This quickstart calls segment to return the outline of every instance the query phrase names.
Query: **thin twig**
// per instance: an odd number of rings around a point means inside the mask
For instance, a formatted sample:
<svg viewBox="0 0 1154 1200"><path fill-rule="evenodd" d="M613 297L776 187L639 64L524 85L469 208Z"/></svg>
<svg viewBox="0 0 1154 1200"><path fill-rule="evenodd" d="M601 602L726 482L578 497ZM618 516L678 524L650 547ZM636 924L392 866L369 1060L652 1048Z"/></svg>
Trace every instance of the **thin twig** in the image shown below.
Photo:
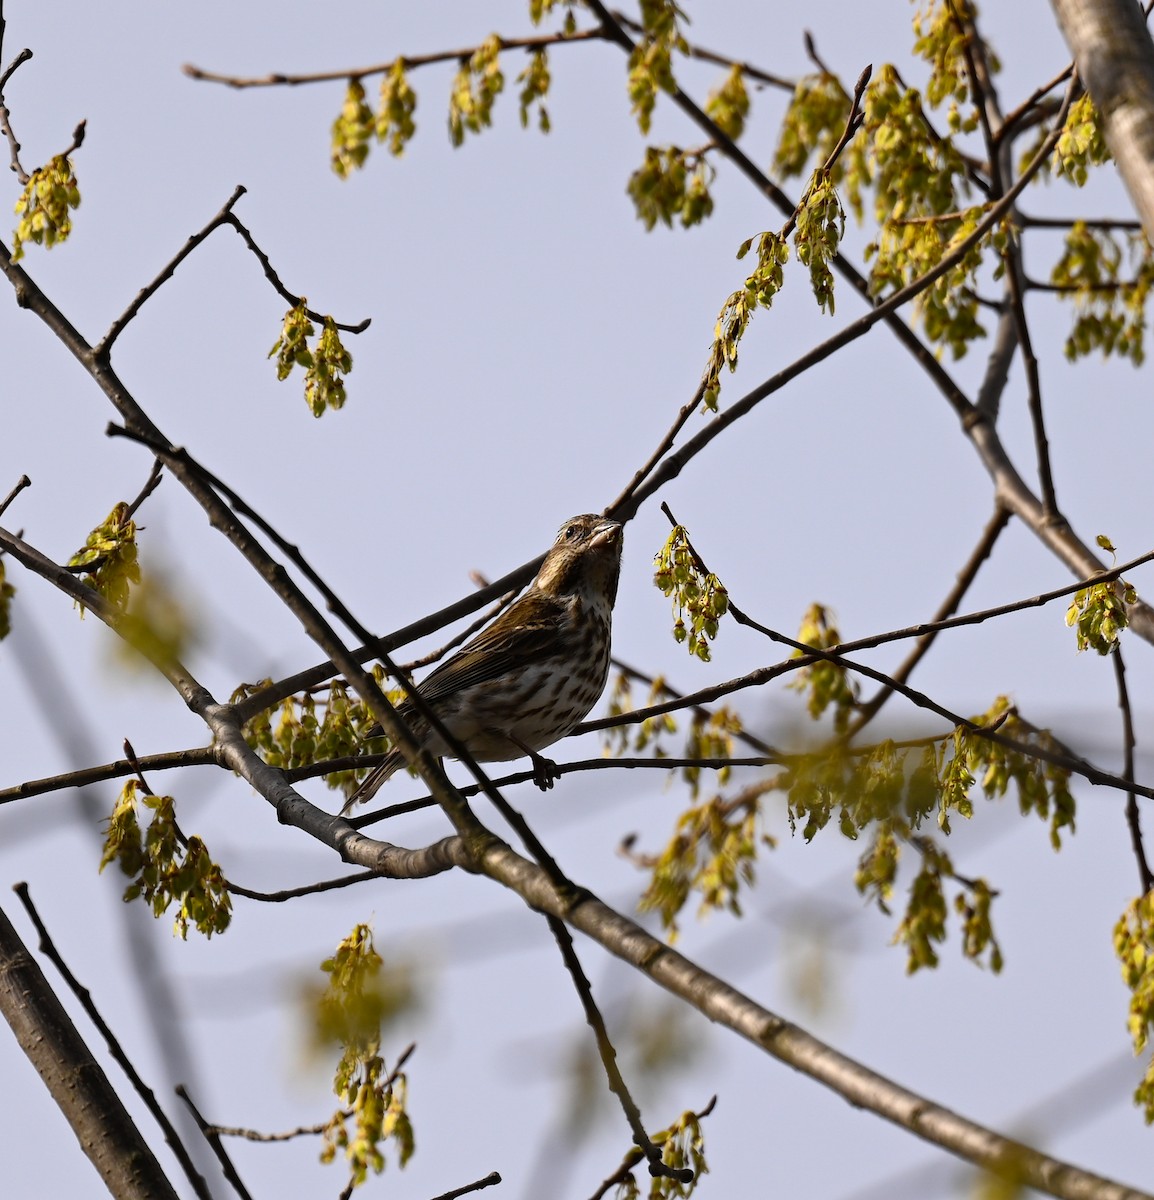
<svg viewBox="0 0 1154 1200"><path fill-rule="evenodd" d="M54 776L31 780L0 790L0 804L50 792L82 787L134 774L133 763L123 759ZM139 763L146 770L167 770L192 766L219 765L215 748L210 746L142 756Z"/></svg>
<svg viewBox="0 0 1154 1200"><path fill-rule="evenodd" d="M988 726L951 711L924 693L910 687L881 672L845 657L844 649L840 647L825 649L800 641L762 624L743 611L730 596L727 610L737 622L760 633L771 641L793 648L800 656L833 663L844 669L863 675L897 691L916 706L936 714L954 725L1031 758L1047 762L1082 776L1088 780L1127 790L1134 785L1099 770L1086 760L1074 754L1067 747L1065 753L1059 753L1045 746L1025 744L998 732L996 726ZM709 573L704 562L686 535L685 543L702 573ZM673 525L679 524L666 503L662 503L662 510ZM1142 793L1154 796L1154 788L1145 788Z"/></svg>
<svg viewBox="0 0 1154 1200"><path fill-rule="evenodd" d="M872 63L863 68L855 84L851 102L851 107L839 138L819 170L823 173L829 173L865 120L862 105L864 95L872 74ZM781 239L787 239L793 231L800 214L805 198L804 193L780 232Z"/></svg>
<svg viewBox="0 0 1154 1200"><path fill-rule="evenodd" d="M797 85L797 81L770 73L748 62L706 49L691 42L687 42L687 56L724 67L737 67L746 78L755 82L793 93ZM622 26L637 34L644 34L644 26L619 10L613 10L612 14L615 20Z"/></svg>
<svg viewBox="0 0 1154 1200"><path fill-rule="evenodd" d="M977 544L933 618L933 622L942 621L952 616L993 549L996 542L1009 523L1010 513L1005 509L997 505ZM881 688L874 696L857 710L843 738L847 743L856 737L894 693L890 688ZM941 630L935 629L918 637L910 652L892 675L895 680L904 683L927 652Z"/></svg>
<svg viewBox="0 0 1154 1200"><path fill-rule="evenodd" d="M223 1174L241 1200L252 1200L251 1195L241 1180L232 1161L219 1137L205 1120L183 1084L178 1084L175 1089L177 1095L185 1104L209 1146L220 1164Z"/></svg>
<svg viewBox="0 0 1154 1200"><path fill-rule="evenodd" d="M19 66L33 57L32 50L24 48L16 57L0 77L0 129L8 142L10 154L10 169L16 174L21 186L27 185L30 177L21 164L19 157L21 146L15 135L11 125L10 114L3 95L6 84ZM2 41L3 29L0 25L0 41Z"/></svg>
<svg viewBox="0 0 1154 1200"><path fill-rule="evenodd" d="M182 447L172 447L144 433L110 422L106 429L107 436L127 438L151 449L158 457L158 461L165 459L178 461L211 488L222 495L236 513L252 520L296 566L323 596L329 609L360 639L368 640L371 636L368 630L361 624L305 558L299 547L281 536L275 528L226 484Z"/></svg>
<svg viewBox="0 0 1154 1200"><path fill-rule="evenodd" d="M619 1167L601 1183L595 1192L591 1195L590 1200L602 1200L612 1188L617 1187L631 1177L634 1169L642 1160L641 1151L636 1147L631 1147L624 1157ZM711 1114L718 1100L715 1094L703 1109L695 1114L698 1121L703 1120Z"/></svg>
<svg viewBox="0 0 1154 1200"><path fill-rule="evenodd" d="M47 930L30 896L28 885L22 881L13 888L37 930L40 950L53 964L103 1038L111 1056L120 1067L162 1131L165 1139L198 1197L202 1200L212 1200L206 1182L196 1169L176 1130L160 1105L152 1089L146 1085L92 1000L90 991L79 982L62 958Z"/></svg>
<svg viewBox="0 0 1154 1200"><path fill-rule="evenodd" d="M240 235L250 250L261 264L267 278L281 297L294 307L301 305L304 301L303 297L295 295L287 289L272 266L268 257L256 243L248 229L231 211L225 219ZM357 334L365 331L371 325L371 318L366 318L356 324L349 324L333 321L334 326L341 331ZM306 307L305 312L311 321L322 323L326 320L326 315Z"/></svg>
<svg viewBox="0 0 1154 1200"><path fill-rule="evenodd" d="M265 1132L247 1127L236 1127L213 1124L206 1125L206 1130L219 1137L233 1137L260 1143L275 1143L289 1141L305 1136L320 1136L332 1127L332 1119L326 1121L281 1132ZM406 1064L416 1050L416 1043L410 1043L400 1054L396 1063L388 1075L381 1083L381 1087L386 1090L392 1087ZM341 1110L341 1116L347 1119L353 1115L353 1109Z"/></svg>
<svg viewBox="0 0 1154 1200"><path fill-rule="evenodd" d="M1124 760L1123 777L1133 784L1134 776L1134 754L1136 743L1131 705L1121 648L1116 646L1113 656L1119 706L1122 718ZM1154 886L1154 877L1144 847L1136 792L1131 788L1128 793L1125 812L1133 850L1139 871L1142 894L1148 893Z"/></svg>
<svg viewBox="0 0 1154 1200"><path fill-rule="evenodd" d="M234 214L233 208L246 192L244 185L238 185L224 206L201 230L190 236L177 254L165 265L154 279L140 291L132 302L113 323L103 338L92 350L99 360L107 361L113 344L143 306L175 272L182 262L218 228L228 224L238 232L261 264L265 274L280 295L295 307L301 303L301 297L295 296L284 287L266 255L258 247L247 229ZM356 325L335 323L338 329L358 334L369 326L372 319L368 318ZM312 321L323 322L324 316L309 309L305 310Z"/></svg>
<svg viewBox="0 0 1154 1200"><path fill-rule="evenodd" d="M272 892L262 892L242 886L230 880L226 880L227 890L232 894L253 900L271 903L279 903L309 895L331 891L381 878L377 871L364 871L358 873L299 887Z"/></svg>
<svg viewBox="0 0 1154 1200"><path fill-rule="evenodd" d="M20 477L16 484L4 500L0 504L0 517L16 498L22 490L31 486L31 479L25 474Z"/></svg>
<svg viewBox="0 0 1154 1200"><path fill-rule="evenodd" d="M998 133L999 140L1003 140L1012 134L1015 136L1022 131L1014 128L1020 124L1025 127L1027 114L1035 112L1040 100L1055 88L1067 82L1074 73L1074 66L1072 62L1048 82L1037 88L1017 107L1005 115L1004 121ZM1042 111L1037 119L1042 120L1053 114L1048 111Z"/></svg>
<svg viewBox="0 0 1154 1200"><path fill-rule="evenodd" d="M661 692L672 699L682 699L685 694L670 685L663 679L659 682L652 676L613 656L610 663L620 671L633 679L650 687L659 686ZM762 755L776 757L779 753L773 746L747 730L742 729L733 735L737 738L758 751ZM708 721L712 715L708 709L697 705L687 710L698 720L704 722Z"/></svg>
<svg viewBox="0 0 1154 1200"><path fill-rule="evenodd" d="M671 1179L686 1185L694 1180L694 1172L687 1168L673 1168L664 1162L661 1149L653 1144L646 1132L640 1111L630 1092L617 1064L616 1051L607 1032L604 1021L593 997L591 985L583 970L567 926L560 918L546 913L546 918L581 1001L587 1023L593 1031L599 1055L610 1089L618 1099L631 1130L634 1142L646 1159L651 1176Z"/></svg>
<svg viewBox="0 0 1154 1200"><path fill-rule="evenodd" d="M1134 219L1114 218L1072 218L1031 216L1018 212L1017 217L1018 223L1025 228L1054 229L1069 230L1077 223L1088 228L1109 231L1117 230L1131 232L1138 232L1142 230L1142 223Z"/></svg>
<svg viewBox="0 0 1154 1200"><path fill-rule="evenodd" d="M1022 354L1027 384L1027 404L1033 430L1044 521L1055 522L1062 520L1057 500L1042 405L1040 378L1037 358L1034 352L1025 310L1022 260L1020 247L1011 233L1003 253L1007 278L1006 288L1016 324L1017 342ZM964 18L953 0L948 0L951 18L959 34L970 84L990 163L993 199L1003 195L1012 168L1008 151L1009 143L1001 144L997 135L1004 124L982 40L972 19Z"/></svg>
<svg viewBox="0 0 1154 1200"><path fill-rule="evenodd" d="M456 1200L460 1197L503 1182L501 1175L496 1171L492 1171L486 1176L471 1183L431 1198L431 1200Z"/></svg>
<svg viewBox="0 0 1154 1200"><path fill-rule="evenodd" d="M1007 288L1016 323L1018 340L1022 355L1027 384L1027 402L1033 431L1044 520L1052 522L1062 520L1057 501L1042 406L1040 378L1037 358L1034 352L1024 305L1020 248L1014 244L1012 238L1007 243L1005 255Z"/></svg>
<svg viewBox="0 0 1154 1200"><path fill-rule="evenodd" d="M226 222L233 207L246 192L244 185L238 185L221 210L198 232L189 237L179 252L168 262L151 282L139 291L136 297L114 322L101 341L96 344L94 352L98 358L107 359L114 343L127 325L132 321L143 306L175 272L184 259L209 237L212 232Z"/></svg>
<svg viewBox="0 0 1154 1200"><path fill-rule="evenodd" d="M207 71L191 64L183 65L183 73L196 80L219 83L237 89L304 85L329 82L357 80L390 72L399 60L406 70L440 63L468 61L480 47L475 46L417 55L400 55L389 61L364 67L296 74L275 72L255 77L234 76ZM605 32L599 27L570 34L559 33L517 38L498 38L499 50L533 50L606 38Z"/></svg>

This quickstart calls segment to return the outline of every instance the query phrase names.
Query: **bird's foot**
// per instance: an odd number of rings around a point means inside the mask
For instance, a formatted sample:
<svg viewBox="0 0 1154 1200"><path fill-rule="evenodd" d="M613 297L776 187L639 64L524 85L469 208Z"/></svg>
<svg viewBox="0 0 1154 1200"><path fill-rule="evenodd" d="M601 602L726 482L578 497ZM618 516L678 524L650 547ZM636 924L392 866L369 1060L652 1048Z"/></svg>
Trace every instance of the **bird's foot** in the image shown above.
<svg viewBox="0 0 1154 1200"><path fill-rule="evenodd" d="M533 768L533 781L540 790L546 791L552 788L554 781L560 777L561 772L556 762L537 754L530 754Z"/></svg>

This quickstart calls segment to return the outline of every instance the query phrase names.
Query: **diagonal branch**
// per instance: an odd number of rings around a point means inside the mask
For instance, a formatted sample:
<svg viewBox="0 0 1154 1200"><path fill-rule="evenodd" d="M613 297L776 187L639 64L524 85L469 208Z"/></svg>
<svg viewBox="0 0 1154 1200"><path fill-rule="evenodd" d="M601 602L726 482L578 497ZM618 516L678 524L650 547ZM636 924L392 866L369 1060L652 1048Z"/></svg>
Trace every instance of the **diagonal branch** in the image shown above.
<svg viewBox="0 0 1154 1200"><path fill-rule="evenodd" d="M583 970L567 926L561 918L547 913L546 918L581 1001L587 1022L592 1030L610 1089L617 1097L631 1129L634 1141L648 1163L650 1174L655 1177L668 1178L684 1185L693 1182L693 1170L672 1168L663 1161L662 1151L650 1140L644 1126L640 1111L630 1092L617 1064L616 1051L609 1036L602 1016L593 997L591 985Z"/></svg>
<svg viewBox="0 0 1154 1200"><path fill-rule="evenodd" d="M13 887L37 931L40 951L51 961L102 1037L113 1059L124 1073L163 1133L165 1141L175 1156L199 1200L212 1200L206 1182L198 1172L176 1130L157 1100L155 1094L142 1078L93 1001L89 990L79 982L59 953L31 898L28 885L22 882Z"/></svg>
<svg viewBox="0 0 1154 1200"><path fill-rule="evenodd" d="M1121 647L1117 647L1113 656L1119 707L1122 717L1124 762L1123 773L1126 780L1132 784L1134 779L1134 753L1136 745L1132 711ZM1154 877L1145 850L1136 793L1132 786L1127 795L1126 816L1132 847L1138 866L1142 894L1148 893L1154 886Z"/></svg>
<svg viewBox="0 0 1154 1200"><path fill-rule="evenodd" d="M43 1081L108 1189L117 1200L177 1200L177 1195L140 1130L136 1126L109 1079L89 1050L44 975L4 913L0 909L0 1011Z"/></svg>
<svg viewBox="0 0 1154 1200"><path fill-rule="evenodd" d="M935 624L953 616L961 600L976 578L979 571L991 554L998 539L1008 524L1011 515L999 506L995 509L978 542L931 622ZM881 708L894 693L888 686L877 691L873 698L860 707L843 737L846 742L851 741L876 715ZM904 683L930 648L941 629L939 627L918 637L913 648L892 675L893 680Z"/></svg>

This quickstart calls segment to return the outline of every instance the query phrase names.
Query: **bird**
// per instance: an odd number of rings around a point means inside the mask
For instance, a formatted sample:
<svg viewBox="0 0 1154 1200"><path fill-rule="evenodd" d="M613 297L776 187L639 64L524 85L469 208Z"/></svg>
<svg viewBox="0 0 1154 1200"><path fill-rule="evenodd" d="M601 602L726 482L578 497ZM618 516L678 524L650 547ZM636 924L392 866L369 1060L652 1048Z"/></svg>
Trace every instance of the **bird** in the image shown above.
<svg viewBox="0 0 1154 1200"><path fill-rule="evenodd" d="M558 775L556 764L537 753L571 732L592 709L604 689L610 666L611 618L619 583L623 527L615 520L584 513L564 522L529 589L416 687L419 695L450 733L478 762L507 761L526 755L532 760L535 783L545 791ZM343 805L341 815L369 799L406 761L399 749L393 749L366 777ZM451 753L450 747L407 699L396 708L421 746L440 758ZM382 735L379 724L368 731L367 738Z"/></svg>

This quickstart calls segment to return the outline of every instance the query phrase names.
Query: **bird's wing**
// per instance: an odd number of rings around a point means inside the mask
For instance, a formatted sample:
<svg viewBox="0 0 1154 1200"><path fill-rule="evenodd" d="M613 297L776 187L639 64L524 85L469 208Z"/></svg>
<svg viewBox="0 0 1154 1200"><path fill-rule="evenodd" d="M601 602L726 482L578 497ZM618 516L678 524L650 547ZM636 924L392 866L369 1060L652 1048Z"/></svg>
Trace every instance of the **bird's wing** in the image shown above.
<svg viewBox="0 0 1154 1200"><path fill-rule="evenodd" d="M566 610L563 602L550 596L531 592L522 597L452 657L437 668L419 685L419 692L426 701L431 702L456 693L464 688L491 680L512 671L518 671L559 650L563 633Z"/></svg>

